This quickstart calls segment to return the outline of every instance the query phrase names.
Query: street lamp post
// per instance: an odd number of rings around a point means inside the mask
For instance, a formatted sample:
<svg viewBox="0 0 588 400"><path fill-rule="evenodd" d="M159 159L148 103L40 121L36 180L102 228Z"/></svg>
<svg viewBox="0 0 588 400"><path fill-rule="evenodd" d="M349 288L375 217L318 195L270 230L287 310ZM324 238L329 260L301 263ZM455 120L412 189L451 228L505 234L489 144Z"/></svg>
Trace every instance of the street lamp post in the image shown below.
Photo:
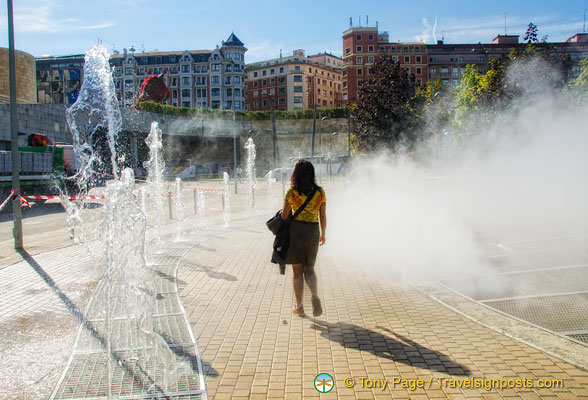
<svg viewBox="0 0 588 400"><path fill-rule="evenodd" d="M277 168L277 161L279 158L279 152L277 140L277 136L275 122L275 115L273 107L273 98L271 93L265 91L264 95L268 97L269 99L270 110L272 123L272 129L273 151L273 168Z"/></svg>
<svg viewBox="0 0 588 400"><path fill-rule="evenodd" d="M9 51L9 56L10 108L10 113L12 168L12 187L17 196L12 200L13 212L13 221L14 219L13 229L14 245L16 250L23 250L22 221L22 217L20 205L20 175L20 158L18 148L17 104L16 91L15 53L13 15L13 7L12 0L8 0L8 7L7 11L8 15Z"/></svg>
<svg viewBox="0 0 588 400"><path fill-rule="evenodd" d="M320 176L319 180L322 182L322 177L323 173L322 166L322 161L323 157L322 150L322 131L323 130L319 129L319 146L320 152L319 156ZM325 121L330 120L330 117L326 116L321 117L321 121Z"/></svg>

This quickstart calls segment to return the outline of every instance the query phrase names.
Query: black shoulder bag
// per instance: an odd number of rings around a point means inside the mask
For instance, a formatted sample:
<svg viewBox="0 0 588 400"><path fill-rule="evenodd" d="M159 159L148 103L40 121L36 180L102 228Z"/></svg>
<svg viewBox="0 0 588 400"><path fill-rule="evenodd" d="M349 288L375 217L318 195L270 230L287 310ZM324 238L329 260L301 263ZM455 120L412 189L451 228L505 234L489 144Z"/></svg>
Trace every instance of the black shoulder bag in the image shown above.
<svg viewBox="0 0 588 400"><path fill-rule="evenodd" d="M275 216L269 219L266 223L266 225L270 231L276 235L273 245L273 252L271 262L277 264L284 265L290 241L289 230L289 225L305 208L313 197L316 192L316 188L313 188L311 193L302 205L294 214L289 216L286 220L283 220L281 216L281 210L278 211ZM281 272L283 275L283 270L281 267Z"/></svg>

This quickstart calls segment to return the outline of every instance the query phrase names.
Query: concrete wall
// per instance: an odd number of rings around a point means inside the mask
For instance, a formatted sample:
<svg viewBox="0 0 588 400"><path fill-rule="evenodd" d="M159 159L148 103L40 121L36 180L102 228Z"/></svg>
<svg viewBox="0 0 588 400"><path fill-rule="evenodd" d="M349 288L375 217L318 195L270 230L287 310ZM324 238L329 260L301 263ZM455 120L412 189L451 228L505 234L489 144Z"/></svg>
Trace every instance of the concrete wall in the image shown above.
<svg viewBox="0 0 588 400"><path fill-rule="evenodd" d="M39 133L47 135L54 142L62 142L72 144L72 137L67 126L65 116L65 105L35 104L17 104L17 110L19 141L19 145L25 145L27 136L32 133ZM9 150L11 138L10 125L10 109L9 104L0 104L0 150Z"/></svg>
<svg viewBox="0 0 588 400"><path fill-rule="evenodd" d="M36 62L34 56L20 51L15 51L16 88L17 103L26 104L32 104L37 103L36 82ZM9 52L7 48L0 48L0 104L9 104L10 85L9 80Z"/></svg>

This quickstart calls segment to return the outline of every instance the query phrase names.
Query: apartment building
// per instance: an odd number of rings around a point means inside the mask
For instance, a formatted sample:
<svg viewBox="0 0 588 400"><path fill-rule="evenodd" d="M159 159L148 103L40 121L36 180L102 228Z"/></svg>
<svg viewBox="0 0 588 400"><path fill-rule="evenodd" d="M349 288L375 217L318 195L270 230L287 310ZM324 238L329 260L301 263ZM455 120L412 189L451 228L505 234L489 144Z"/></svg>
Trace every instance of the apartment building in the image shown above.
<svg viewBox="0 0 588 400"><path fill-rule="evenodd" d="M373 27L351 27L343 33L343 100L347 102L356 100L358 96L358 91L364 80L369 79L371 67L379 57L384 54L392 56L405 69L407 73L415 76L417 84L424 85L427 81L428 77L427 54L427 46L423 43L402 42L390 43L388 32L378 33L378 26Z"/></svg>
<svg viewBox="0 0 588 400"><path fill-rule="evenodd" d="M273 109L294 111L311 108L315 106L329 108L342 106L342 59L327 53L322 53L306 57L304 50L295 50L291 56L254 63L246 66L247 78L246 104L249 111L260 111Z"/></svg>
<svg viewBox="0 0 588 400"><path fill-rule="evenodd" d="M245 63L244 56L247 50L235 34L231 33L228 39L214 50L155 52L136 52L132 49L111 56L110 64L113 68L115 86L121 107L130 107L136 100L139 94L141 84L150 75L163 73L172 95L166 104L183 107L229 110L245 110ZM77 98L83 76L84 55L76 56L37 58L37 69L38 101L42 103L57 103L72 104Z"/></svg>
<svg viewBox="0 0 588 400"><path fill-rule="evenodd" d="M463 44L445 44L442 40L433 45L427 45L429 69L429 79L435 80L440 79L445 87L452 89L458 86L462 75L468 65L474 65L478 72L482 74L488 72L489 62L492 58L500 59L508 57L513 49L523 51L527 49L529 43L519 43L519 35L497 35L491 43ZM551 55L560 55L564 57L569 57L570 67L570 73L567 79L575 79L579 74L579 61L588 56L588 34L577 34L569 38L566 42L536 43L535 46L546 51Z"/></svg>

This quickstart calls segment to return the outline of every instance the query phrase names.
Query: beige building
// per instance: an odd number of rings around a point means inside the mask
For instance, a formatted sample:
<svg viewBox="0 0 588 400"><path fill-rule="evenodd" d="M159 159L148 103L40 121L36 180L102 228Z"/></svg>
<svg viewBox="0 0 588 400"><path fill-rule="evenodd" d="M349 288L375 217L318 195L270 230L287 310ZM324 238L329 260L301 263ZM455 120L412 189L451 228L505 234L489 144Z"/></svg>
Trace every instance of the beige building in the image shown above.
<svg viewBox="0 0 588 400"><path fill-rule="evenodd" d="M33 104L37 103L36 83L36 71L35 58L30 54L20 51L15 51L16 88L17 103L24 104ZM9 49L5 48L0 48L0 104L8 104L10 100L9 57Z"/></svg>
<svg viewBox="0 0 588 400"><path fill-rule="evenodd" d="M270 104L276 110L286 110L293 111L313 108L316 102L317 107L329 108L342 106L342 74L341 69L342 59L327 53L322 53L306 57L304 50L295 50L291 56L246 65L247 80L246 103L248 111L257 111L270 110Z"/></svg>

